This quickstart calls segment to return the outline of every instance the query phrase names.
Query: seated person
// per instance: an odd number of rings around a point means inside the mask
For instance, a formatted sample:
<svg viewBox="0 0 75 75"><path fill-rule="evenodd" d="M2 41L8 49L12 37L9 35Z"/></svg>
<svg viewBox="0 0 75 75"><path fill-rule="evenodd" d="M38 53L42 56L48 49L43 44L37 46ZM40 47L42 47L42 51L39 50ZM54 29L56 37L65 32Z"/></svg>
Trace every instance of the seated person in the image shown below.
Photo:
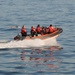
<svg viewBox="0 0 75 75"><path fill-rule="evenodd" d="M41 31L41 35L45 35L46 33L46 29L45 31L46 27L43 26Z"/></svg>
<svg viewBox="0 0 75 75"><path fill-rule="evenodd" d="M31 29L30 33L31 31L31 35L33 38L35 34L37 37L37 33L36 30L32 25Z"/></svg>
<svg viewBox="0 0 75 75"><path fill-rule="evenodd" d="M36 29L37 34L41 34L41 31L42 29L38 23L38 25Z"/></svg>
<svg viewBox="0 0 75 75"><path fill-rule="evenodd" d="M56 27L55 29L51 24L49 27L49 32L51 33L55 31L56 31Z"/></svg>
<svg viewBox="0 0 75 75"><path fill-rule="evenodd" d="M27 36L27 32L25 26L23 25L21 29L21 35L25 37Z"/></svg>
<svg viewBox="0 0 75 75"><path fill-rule="evenodd" d="M47 26L45 29L45 34L49 34L49 28Z"/></svg>

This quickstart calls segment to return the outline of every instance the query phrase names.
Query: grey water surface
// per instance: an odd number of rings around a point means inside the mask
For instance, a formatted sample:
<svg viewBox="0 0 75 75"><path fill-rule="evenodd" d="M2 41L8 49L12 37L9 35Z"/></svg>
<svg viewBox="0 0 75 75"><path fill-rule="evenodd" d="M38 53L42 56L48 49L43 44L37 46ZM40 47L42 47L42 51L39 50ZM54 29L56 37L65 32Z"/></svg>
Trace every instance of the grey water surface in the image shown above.
<svg viewBox="0 0 75 75"><path fill-rule="evenodd" d="M56 46L52 46L49 48L45 48L45 51L44 48L40 49L31 48L31 49L18 48L10 49L0 49L0 75L75 75L75 0L0 0L0 40L3 41L8 40L12 40L14 36L20 33L21 26L24 25L25 25L28 31L32 25L36 27L38 23L39 24L42 26L48 26L51 24L53 24L53 26L60 27L63 29L63 33L57 38L57 42L62 45L60 46L64 48L62 49L60 49L60 48ZM17 26L20 28L12 28L12 26ZM36 44L38 44L37 42Z"/></svg>

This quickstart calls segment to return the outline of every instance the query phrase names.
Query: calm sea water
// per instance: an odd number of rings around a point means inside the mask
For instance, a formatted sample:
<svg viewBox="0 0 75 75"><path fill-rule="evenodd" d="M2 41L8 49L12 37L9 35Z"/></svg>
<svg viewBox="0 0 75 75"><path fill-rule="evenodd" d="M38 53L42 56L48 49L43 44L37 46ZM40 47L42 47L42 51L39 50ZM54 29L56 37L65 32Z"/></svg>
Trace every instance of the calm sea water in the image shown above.
<svg viewBox="0 0 75 75"><path fill-rule="evenodd" d="M37 48L24 49L26 48L15 48L11 49L11 48L0 49L0 75L75 75L75 0L0 0L0 41L3 42L1 41L13 40L13 37L18 33L20 32L20 27L23 25L25 25L28 31L33 24L36 28L37 24L39 24L42 26L49 26L50 24L54 24L52 25L63 28L63 33L57 38L57 42L62 45L60 46L64 48L62 49L57 46L51 46L46 48L38 49L40 48L35 49ZM10 28L13 26L18 26L19 28ZM38 42L39 43L34 43L36 44L40 43ZM9 45L8 43L7 47ZM31 44L32 46L32 43Z"/></svg>

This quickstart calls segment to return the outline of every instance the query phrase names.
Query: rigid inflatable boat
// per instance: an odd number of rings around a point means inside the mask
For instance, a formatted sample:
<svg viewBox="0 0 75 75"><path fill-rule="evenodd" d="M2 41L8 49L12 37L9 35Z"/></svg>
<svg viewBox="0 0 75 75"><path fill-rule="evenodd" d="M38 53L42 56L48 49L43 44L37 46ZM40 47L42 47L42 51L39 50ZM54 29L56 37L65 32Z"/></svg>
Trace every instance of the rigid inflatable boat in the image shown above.
<svg viewBox="0 0 75 75"><path fill-rule="evenodd" d="M31 40L35 39L39 39L44 40L50 38L55 37L55 38L59 36L61 32L62 34L63 30L62 28L57 28L57 30L51 33L42 35L41 34L37 36L31 37L31 35L27 35L26 37L22 37L21 35L18 35L14 37L14 40L28 40L33 39Z"/></svg>

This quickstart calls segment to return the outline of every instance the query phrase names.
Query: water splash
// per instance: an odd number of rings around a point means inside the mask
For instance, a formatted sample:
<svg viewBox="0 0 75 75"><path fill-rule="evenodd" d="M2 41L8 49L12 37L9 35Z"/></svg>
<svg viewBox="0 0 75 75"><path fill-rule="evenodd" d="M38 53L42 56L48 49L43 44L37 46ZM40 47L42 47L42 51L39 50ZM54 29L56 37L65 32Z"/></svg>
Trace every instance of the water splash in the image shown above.
<svg viewBox="0 0 75 75"><path fill-rule="evenodd" d="M26 40L14 41L14 40L7 42L1 42L0 45L0 49L7 48L26 48L37 47L50 46L57 46L58 44L56 40L56 38L51 38L44 40L38 39L30 40Z"/></svg>

